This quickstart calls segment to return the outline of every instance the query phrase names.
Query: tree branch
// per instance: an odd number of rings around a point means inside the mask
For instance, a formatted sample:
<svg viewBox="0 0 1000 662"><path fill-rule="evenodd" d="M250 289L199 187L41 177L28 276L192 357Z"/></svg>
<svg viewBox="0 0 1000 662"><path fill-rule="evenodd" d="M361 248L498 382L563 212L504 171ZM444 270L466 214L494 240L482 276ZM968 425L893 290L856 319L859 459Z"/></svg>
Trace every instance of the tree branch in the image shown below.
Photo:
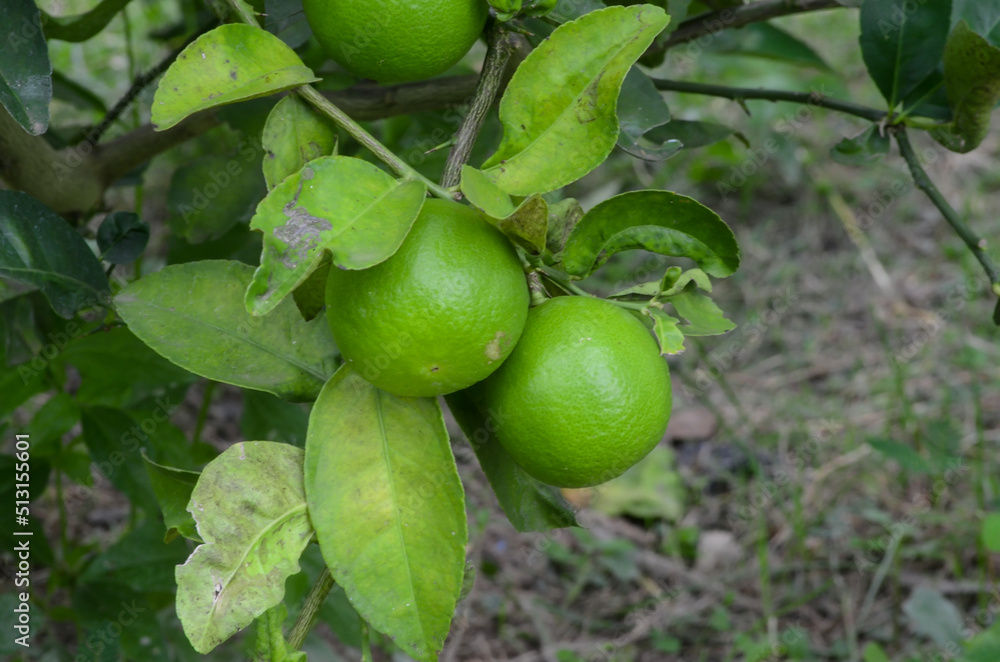
<svg viewBox="0 0 1000 662"><path fill-rule="evenodd" d="M725 30L738 28L749 24L789 15L836 8L844 6L837 0L763 0L749 4L707 13L685 20L662 44L655 44L646 52L662 52L707 35L713 35Z"/></svg>
<svg viewBox="0 0 1000 662"><path fill-rule="evenodd" d="M737 101L748 100L765 100L775 102L781 101L811 105L841 112L875 122L880 122L887 116L886 112L865 106L831 98L819 93L777 90L758 88L742 88L653 78L654 85L660 90L720 97Z"/></svg>

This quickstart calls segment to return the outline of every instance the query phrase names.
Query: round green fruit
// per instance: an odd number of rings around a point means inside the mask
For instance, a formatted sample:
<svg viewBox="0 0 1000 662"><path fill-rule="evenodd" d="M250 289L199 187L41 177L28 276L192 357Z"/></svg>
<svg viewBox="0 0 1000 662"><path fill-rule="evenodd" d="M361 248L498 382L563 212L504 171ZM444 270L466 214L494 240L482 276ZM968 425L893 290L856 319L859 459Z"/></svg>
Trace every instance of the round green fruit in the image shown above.
<svg viewBox="0 0 1000 662"><path fill-rule="evenodd" d="M372 384L395 395L427 397L458 391L480 381L496 370L512 351L522 332L528 312L529 294L523 269L512 244L497 230L485 222L473 208L449 201L428 199L400 249L386 261L367 269L354 271L332 268L327 283L327 315L332 333L344 359Z"/></svg>
<svg viewBox="0 0 1000 662"><path fill-rule="evenodd" d="M305 0L303 4L306 17L318 41L332 58L353 74L384 83L420 80L440 74L455 64L467 53L482 31L489 12L487 0Z"/></svg>
<svg viewBox="0 0 1000 662"><path fill-rule="evenodd" d="M622 308L598 298L574 296L554 298L530 310L523 334L509 359L493 375L472 390L480 405L498 419L496 437L518 465L530 475L546 483L561 487L587 487L616 478L647 455L660 442L669 420L672 403L671 385L667 363L661 358L657 344L643 324Z"/></svg>

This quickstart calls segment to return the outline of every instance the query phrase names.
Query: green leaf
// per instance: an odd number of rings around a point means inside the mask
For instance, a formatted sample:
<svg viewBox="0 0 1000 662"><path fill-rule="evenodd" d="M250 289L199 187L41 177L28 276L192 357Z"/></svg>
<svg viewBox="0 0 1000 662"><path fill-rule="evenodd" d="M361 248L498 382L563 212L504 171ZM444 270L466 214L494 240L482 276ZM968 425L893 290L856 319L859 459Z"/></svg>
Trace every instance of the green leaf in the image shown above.
<svg viewBox="0 0 1000 662"><path fill-rule="evenodd" d="M360 616L417 660L435 660L446 638L463 581L467 537L464 495L439 405L434 398L401 398L376 389L345 364L324 388L311 413L306 446L305 476L310 514L324 558L336 582L343 588Z"/></svg>
<svg viewBox="0 0 1000 662"><path fill-rule="evenodd" d="M66 221L28 194L15 191L0 191L0 276L39 287L57 314L66 319L71 319L77 310L98 306L107 306L110 302L109 286L100 262L80 235L71 228Z"/></svg>
<svg viewBox="0 0 1000 662"><path fill-rule="evenodd" d="M276 186L258 206L250 227L264 232L264 246L261 262L246 293L246 308L256 315L263 315L274 308L318 267L327 251L331 252L333 264L344 269L364 269L388 259L401 245L422 207L426 192L424 184L414 181L397 181L373 164L352 157L332 156L317 159Z"/></svg>
<svg viewBox="0 0 1000 662"><path fill-rule="evenodd" d="M198 479L199 473L156 464L143 453L142 457L155 495L163 516L164 524L167 530L163 542L169 542L179 535L192 540L201 541L197 533L194 519L186 508Z"/></svg>
<svg viewBox="0 0 1000 662"><path fill-rule="evenodd" d="M649 308L645 311L653 319L653 330L659 346L661 355L675 355L684 352L684 335L679 324L680 320L671 316L657 308Z"/></svg>
<svg viewBox="0 0 1000 662"><path fill-rule="evenodd" d="M69 78L55 69L52 74L53 98L63 101L81 110L88 111L95 111L103 116L107 113L108 109L103 99L95 93L88 87Z"/></svg>
<svg viewBox="0 0 1000 662"><path fill-rule="evenodd" d="M83 437L99 473L127 496L132 503L150 513L155 513L158 509L156 499L143 463L140 451L143 441L151 432L143 431L138 421L120 410L104 407L89 407L82 410L81 418Z"/></svg>
<svg viewBox="0 0 1000 662"><path fill-rule="evenodd" d="M309 162L321 157L336 154L338 137L337 128L294 94L279 101L269 114L261 136L264 149L263 170L268 189L272 189L289 176L297 172Z"/></svg>
<svg viewBox="0 0 1000 662"><path fill-rule="evenodd" d="M253 268L238 262L204 261L171 266L135 281L116 296L117 310L136 336L168 360L194 373L213 380L269 392L288 400L307 401L315 398L325 381L334 371L336 351L326 320L322 317L305 323L291 300L281 304L268 317L252 317L244 308L242 297L251 278Z"/></svg>
<svg viewBox="0 0 1000 662"><path fill-rule="evenodd" d="M665 273L661 283L662 292L660 297L668 297L676 295L682 291L692 283L698 288L707 292L711 293L713 289L712 284L707 274L699 269L692 269L682 272L679 267L669 267Z"/></svg>
<svg viewBox="0 0 1000 662"><path fill-rule="evenodd" d="M131 262L138 258L146 248L150 235L149 225L141 220L137 214L129 212L114 212L105 217L97 232L97 240L102 259L114 264L123 264Z"/></svg>
<svg viewBox="0 0 1000 662"><path fill-rule="evenodd" d="M692 285L681 292L670 297L669 301L683 318L689 323L678 328L686 336L708 336L724 334L737 326L725 317L723 312L711 298L699 292Z"/></svg>
<svg viewBox="0 0 1000 662"><path fill-rule="evenodd" d="M516 207L508 194L477 169L465 165L462 170L461 183L461 190L470 203L479 209L486 220L496 227L515 243L531 253L537 254L545 249L548 229L549 210L547 202L537 194L530 196Z"/></svg>
<svg viewBox="0 0 1000 662"><path fill-rule="evenodd" d="M466 390L444 396L449 408L474 451L500 505L512 525L520 532L541 531L563 527L578 526L574 513L557 488L544 484L528 475L510 457L493 434L497 426L501 425L510 412L489 412L485 415L480 411Z"/></svg>
<svg viewBox="0 0 1000 662"><path fill-rule="evenodd" d="M890 662L890 659L881 647L876 642L869 642L865 647L863 653L863 658L864 662Z"/></svg>
<svg viewBox="0 0 1000 662"><path fill-rule="evenodd" d="M612 150L618 138L619 128L615 112L619 93L626 73L670 20L663 10L649 5L633 7L611 7L592 12L559 27L521 63L503 95L499 111L504 133L499 149L483 166L485 173L511 195L526 195L550 191L575 181L601 164Z"/></svg>
<svg viewBox="0 0 1000 662"><path fill-rule="evenodd" d="M4 25L4 37L0 42L0 103L20 126L31 135L45 134L49 124L49 105L52 98L52 67L45 39L40 29L42 24L38 7L32 0L4 0L0 5L0 25Z"/></svg>
<svg viewBox="0 0 1000 662"><path fill-rule="evenodd" d="M949 148L961 153L967 153L980 145L988 133L992 112L1000 98L1000 48L992 45L984 38L971 30L964 20L956 26L948 40L944 56L944 77L948 99L954 114L954 129L957 139L946 144Z"/></svg>
<svg viewBox="0 0 1000 662"><path fill-rule="evenodd" d="M909 445L888 439L870 438L866 442L875 450L886 457L899 463L900 467L909 473L917 473L924 474L932 472L928 462Z"/></svg>
<svg viewBox="0 0 1000 662"><path fill-rule="evenodd" d="M993 45L1000 45L994 37L1000 35L996 32L1000 26L1000 4L993 2L984 2L980 0L952 0L952 30L960 21L965 20L973 31L980 35L987 37Z"/></svg>
<svg viewBox="0 0 1000 662"><path fill-rule="evenodd" d="M620 127L618 146L631 155L650 161L662 161L679 152L682 147L676 140L654 141L645 137L650 130L670 122L671 116L669 109L650 78L637 67L633 66L625 78L618 101L617 114Z"/></svg>
<svg viewBox="0 0 1000 662"><path fill-rule="evenodd" d="M254 660L264 662L306 662L307 657L305 652L290 650L283 631L283 626L287 616L287 608L284 603L280 603L267 611L256 620L257 628L257 636L254 648Z"/></svg>
<svg viewBox="0 0 1000 662"><path fill-rule="evenodd" d="M267 190L259 165L263 154L246 141L236 153L206 155L181 165L173 172L167 196L167 206L170 213L168 222L174 235L195 244L218 239L239 223L246 222L252 217L255 207Z"/></svg>
<svg viewBox="0 0 1000 662"><path fill-rule="evenodd" d="M674 453L669 447L657 446L642 460L619 477L603 485L592 505L597 510L611 516L627 515L642 519L657 518L672 522L679 520L684 513L685 487L675 465Z"/></svg>
<svg viewBox="0 0 1000 662"><path fill-rule="evenodd" d="M679 120L675 119L662 126L653 129L647 136L650 140L666 143L670 141L678 141L684 149L693 149L713 144L722 141L735 132L730 128L716 123L697 121Z"/></svg>
<svg viewBox="0 0 1000 662"><path fill-rule="evenodd" d="M168 543L163 542L160 524L149 518L95 558L78 578L80 582L88 583L115 582L140 593L157 592L171 594L175 589L174 570L176 565L184 562L188 554L188 546L182 541L178 540Z"/></svg>
<svg viewBox="0 0 1000 662"><path fill-rule="evenodd" d="M547 231L546 245L549 252L554 255L561 253L572 231L583 217L585 212L577 200L572 198L567 198L556 203L549 204L548 233Z"/></svg>
<svg viewBox="0 0 1000 662"><path fill-rule="evenodd" d="M326 284L328 279L330 269L332 263L327 253L318 266L293 292L293 298L300 313L305 320L310 321L322 312L325 307Z"/></svg>
<svg viewBox="0 0 1000 662"><path fill-rule="evenodd" d="M872 125L853 138L845 138L832 148L831 153L833 160L841 164L854 166L867 165L881 158L889 152L891 144L888 135L883 133L878 125Z"/></svg>
<svg viewBox="0 0 1000 662"><path fill-rule="evenodd" d="M198 111L244 100L265 96L319 80L301 61L294 51L278 38L259 28L243 24L226 24L218 27L200 37L184 49L162 78L155 94L152 107L152 123L157 130L163 130L175 125L188 116Z"/></svg>
<svg viewBox="0 0 1000 662"><path fill-rule="evenodd" d="M242 393L243 403L243 412L240 421L240 427L243 438L264 438L285 443L304 448L307 430L308 414L300 404L286 402L270 394L245 389Z"/></svg>
<svg viewBox="0 0 1000 662"><path fill-rule="evenodd" d="M196 651L205 655L283 599L286 579L300 571L298 559L313 535L306 504L303 482L303 450L288 445L264 441L249 441L235 444L206 466L192 493L188 510L195 518L199 534L205 540L177 570L177 612L188 638Z"/></svg>
<svg viewBox="0 0 1000 662"><path fill-rule="evenodd" d="M830 72L830 67L814 49L806 43L785 30L770 23L755 23L736 30L729 30L716 36L717 41L712 45L719 53L731 53L741 56L753 56L801 66L812 67Z"/></svg>
<svg viewBox="0 0 1000 662"><path fill-rule="evenodd" d="M55 17L44 12L44 29L46 38L72 42L82 42L88 40L103 30L118 13L128 5L131 0L103 0L92 9L82 14Z"/></svg>
<svg viewBox="0 0 1000 662"><path fill-rule="evenodd" d="M313 35L304 13L302 0L264 0L264 25L267 30L281 39L293 49L302 46Z"/></svg>
<svg viewBox="0 0 1000 662"><path fill-rule="evenodd" d="M562 256L562 265L572 277L583 278L600 266L614 253L635 249L642 249L665 255L691 258L705 272L715 277L727 277L738 269L740 261L739 250L735 237L730 229L714 212L691 198L667 191L647 190L625 193L608 199L587 212L570 236Z"/></svg>
<svg viewBox="0 0 1000 662"><path fill-rule="evenodd" d="M860 42L863 58L869 73L892 109L934 71L942 57L950 26L951 0L918 3L911 0L868 0L862 4L860 12L861 31Z"/></svg>
<svg viewBox="0 0 1000 662"><path fill-rule="evenodd" d="M984 519L981 526L981 538L984 545L990 552L996 553L1000 553L1000 513L989 513Z"/></svg>

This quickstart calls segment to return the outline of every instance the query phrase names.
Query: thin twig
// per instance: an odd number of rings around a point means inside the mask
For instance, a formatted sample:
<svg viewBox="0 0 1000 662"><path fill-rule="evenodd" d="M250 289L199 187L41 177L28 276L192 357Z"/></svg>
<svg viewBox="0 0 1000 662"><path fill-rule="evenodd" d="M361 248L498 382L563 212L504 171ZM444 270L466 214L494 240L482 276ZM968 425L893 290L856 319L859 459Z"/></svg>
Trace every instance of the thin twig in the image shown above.
<svg viewBox="0 0 1000 662"><path fill-rule="evenodd" d="M850 102L831 98L816 92L804 92L756 88L744 88L653 78L654 85L660 90L720 97L736 101L751 100L764 100L774 102L782 101L809 105L833 110L875 122L879 122L886 118L887 112Z"/></svg>
<svg viewBox="0 0 1000 662"><path fill-rule="evenodd" d="M489 32L489 47L475 94L466 116L456 135L455 143L449 154L441 180L441 185L447 188L459 184L462 166L468 161L479 133L501 85L507 64L516 47L515 37L498 23Z"/></svg>
<svg viewBox="0 0 1000 662"><path fill-rule="evenodd" d="M761 22L784 16L844 7L838 0L764 0L745 5L702 14L683 21L667 40L658 45L654 44L647 52L662 52L681 44L693 41L705 35L713 35L725 30L738 28L753 23Z"/></svg>
<svg viewBox="0 0 1000 662"><path fill-rule="evenodd" d="M307 597L300 613L288 637L288 643L292 650L300 650L307 634L315 622L320 608L335 584L328 568L324 567L323 571Z"/></svg>
<svg viewBox="0 0 1000 662"><path fill-rule="evenodd" d="M944 197L923 168L910 140L905 128L901 127L894 132L901 154L909 167L915 184L931 200L983 267L993 288L994 293L1000 296L1000 272L995 261L983 250L987 242L976 235Z"/></svg>

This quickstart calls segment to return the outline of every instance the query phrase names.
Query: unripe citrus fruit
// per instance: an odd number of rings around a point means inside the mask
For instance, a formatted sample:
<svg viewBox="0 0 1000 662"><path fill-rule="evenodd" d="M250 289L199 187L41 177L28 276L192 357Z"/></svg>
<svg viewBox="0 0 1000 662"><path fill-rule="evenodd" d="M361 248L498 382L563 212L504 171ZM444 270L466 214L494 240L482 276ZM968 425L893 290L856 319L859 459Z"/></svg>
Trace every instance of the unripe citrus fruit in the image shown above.
<svg viewBox="0 0 1000 662"><path fill-rule="evenodd" d="M523 269L512 244L497 230L485 222L474 209L449 201L428 199L400 249L386 261L367 269L355 271L332 268L327 283L327 314L333 336L343 356L366 379L383 390L402 396L436 396L465 388L489 376L511 352L524 327L530 300Z"/></svg>
<svg viewBox="0 0 1000 662"><path fill-rule="evenodd" d="M500 421L495 434L509 454L527 473L543 482L560 487L582 487L600 484L620 475L648 454L663 437L670 415L672 400L668 368L655 342L643 324L622 308L601 299L575 296L554 298L530 310L523 334L509 359L472 392L485 410L495 411Z"/></svg>
<svg viewBox="0 0 1000 662"><path fill-rule="evenodd" d="M469 50L483 29L488 13L487 0L304 0L303 7L308 21L318 41L332 58L355 75L381 82L403 82L423 79L440 74L459 61Z"/></svg>

